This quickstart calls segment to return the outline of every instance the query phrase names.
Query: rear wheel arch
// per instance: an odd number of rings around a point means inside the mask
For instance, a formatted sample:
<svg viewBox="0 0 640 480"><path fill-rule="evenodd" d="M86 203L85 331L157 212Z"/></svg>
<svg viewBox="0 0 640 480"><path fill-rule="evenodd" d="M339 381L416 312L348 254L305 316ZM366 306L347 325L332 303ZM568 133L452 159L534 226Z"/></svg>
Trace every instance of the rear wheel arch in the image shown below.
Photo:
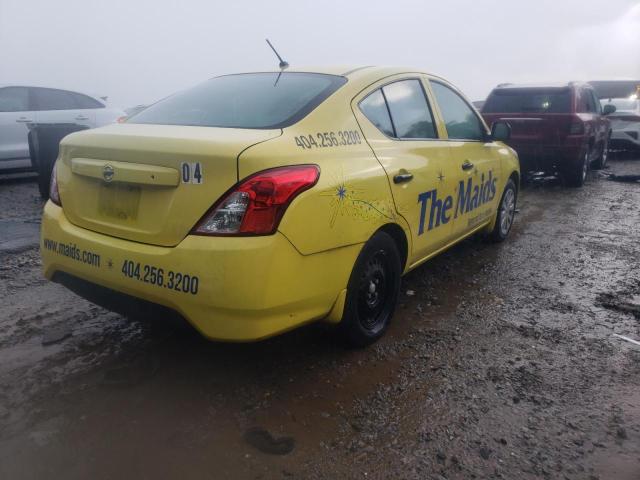
<svg viewBox="0 0 640 480"><path fill-rule="evenodd" d="M518 172L517 171L513 171L510 175L508 179L509 181L509 179L513 180L516 186L516 191L518 192L520 189L520 176Z"/></svg>
<svg viewBox="0 0 640 480"><path fill-rule="evenodd" d="M395 242L401 257L401 266L403 272L406 267L408 258L409 248L408 240L405 232L399 224L389 223L381 227L372 234L372 238L377 233L381 231L387 233Z"/></svg>

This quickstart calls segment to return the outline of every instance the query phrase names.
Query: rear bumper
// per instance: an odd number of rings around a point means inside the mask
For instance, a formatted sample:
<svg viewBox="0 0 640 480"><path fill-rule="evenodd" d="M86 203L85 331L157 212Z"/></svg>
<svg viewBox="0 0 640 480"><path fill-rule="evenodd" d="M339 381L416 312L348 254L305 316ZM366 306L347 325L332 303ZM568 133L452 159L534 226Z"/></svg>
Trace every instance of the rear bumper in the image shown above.
<svg viewBox="0 0 640 480"><path fill-rule="evenodd" d="M47 278L62 283L86 298L117 311L129 311L127 298L139 300L136 311L146 311L148 303L162 306L187 320L207 338L228 341L248 341L262 339L327 316L346 286L361 245L355 245L306 256L300 254L281 233L269 236L240 238L188 236L176 247L160 247L119 239L77 227L67 220L61 208L48 201L43 212L41 245L44 273ZM94 284L122 294L110 297L107 290L86 288L86 284Z"/></svg>
<svg viewBox="0 0 640 480"><path fill-rule="evenodd" d="M516 150L520 159L522 171L547 171L575 165L582 157L584 150L584 140L578 142L572 142L567 144L557 145L533 144L524 144L510 143L510 146Z"/></svg>

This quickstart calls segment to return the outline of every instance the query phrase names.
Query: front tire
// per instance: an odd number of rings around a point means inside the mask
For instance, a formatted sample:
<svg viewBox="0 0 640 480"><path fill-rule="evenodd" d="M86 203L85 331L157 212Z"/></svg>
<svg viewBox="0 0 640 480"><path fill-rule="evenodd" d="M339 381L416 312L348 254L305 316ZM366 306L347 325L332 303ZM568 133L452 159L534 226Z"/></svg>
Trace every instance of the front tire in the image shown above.
<svg viewBox="0 0 640 480"><path fill-rule="evenodd" d="M341 335L351 346L364 347L378 340L386 331L394 312L400 289L400 279L402 271L400 253L392 237L383 232L377 232L364 246L356 261L348 283L347 294L343 316L338 328Z"/></svg>
<svg viewBox="0 0 640 480"><path fill-rule="evenodd" d="M509 179L506 185L499 205L495 224L493 229L489 235L490 240L497 243L504 241L507 237L510 231L514 221L517 202L517 188L513 179Z"/></svg>

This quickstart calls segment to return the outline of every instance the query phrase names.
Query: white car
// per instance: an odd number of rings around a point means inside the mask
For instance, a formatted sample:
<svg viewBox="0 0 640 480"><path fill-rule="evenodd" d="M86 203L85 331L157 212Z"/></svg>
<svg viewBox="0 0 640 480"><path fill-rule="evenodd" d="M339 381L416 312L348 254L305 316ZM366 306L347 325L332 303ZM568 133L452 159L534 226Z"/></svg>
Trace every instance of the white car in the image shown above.
<svg viewBox="0 0 640 480"><path fill-rule="evenodd" d="M0 170L29 169L31 165L28 142L28 125L46 123L70 123L82 125L92 128L112 123L125 114L122 110L110 107L101 99L88 95L71 91L49 88L9 85L11 86L0 86Z"/></svg>
<svg viewBox="0 0 640 480"><path fill-rule="evenodd" d="M628 98L618 98L601 100L603 108L607 105L613 105L615 108L615 112L609 115L612 133L610 140L610 148L628 150L640 150L640 100L635 95Z"/></svg>

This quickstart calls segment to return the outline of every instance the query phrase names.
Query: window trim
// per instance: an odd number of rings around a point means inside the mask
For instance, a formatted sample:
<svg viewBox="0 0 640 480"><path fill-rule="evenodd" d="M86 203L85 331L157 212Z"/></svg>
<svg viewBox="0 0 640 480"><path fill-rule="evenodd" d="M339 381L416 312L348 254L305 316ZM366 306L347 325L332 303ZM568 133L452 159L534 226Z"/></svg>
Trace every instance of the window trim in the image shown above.
<svg viewBox="0 0 640 480"><path fill-rule="evenodd" d="M438 105L444 128L447 132L447 141L477 142L478 143L487 143L490 134L484 121L478 113L477 111L456 88L451 85L449 85L443 81L429 78L429 83L437 83L447 88L456 94L470 109L479 122L482 128L483 138L481 139L469 139L449 138L449 134L444 117L440 109L440 105L437 99L435 91L434 92L434 99Z"/></svg>
<svg viewBox="0 0 640 480"><path fill-rule="evenodd" d="M373 126L378 131L388 139L398 141L426 141L443 140L439 135L436 120L434 116L433 109L426 91L422 78L413 76L409 77L391 80L382 84L377 84L375 88L367 93L365 96L358 101L357 105L360 112ZM386 96L383 90L384 87L389 85L408 80L417 80L419 84L425 100L432 122L434 128L435 138L423 138L419 137L415 138L401 138L397 137L397 131L390 110ZM360 105L364 100L377 91L378 89L382 93L394 133L394 137L391 137L374 125L362 110Z"/></svg>

